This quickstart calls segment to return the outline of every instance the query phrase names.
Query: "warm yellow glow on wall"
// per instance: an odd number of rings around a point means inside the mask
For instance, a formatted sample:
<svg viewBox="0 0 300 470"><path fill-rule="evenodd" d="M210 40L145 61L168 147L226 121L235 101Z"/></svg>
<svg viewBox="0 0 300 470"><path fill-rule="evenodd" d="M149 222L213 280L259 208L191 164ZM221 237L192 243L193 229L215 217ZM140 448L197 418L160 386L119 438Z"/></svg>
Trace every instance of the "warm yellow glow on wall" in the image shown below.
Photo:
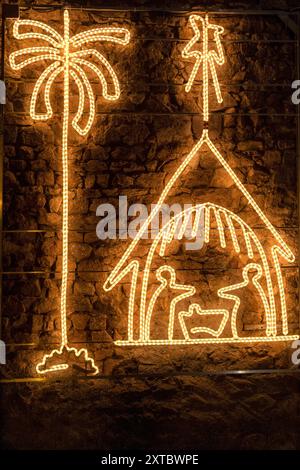
<svg viewBox="0 0 300 470"><path fill-rule="evenodd" d="M193 14L189 20L195 35L182 52L183 58L196 58L193 69L186 86L187 93L191 88L202 63L203 77L203 105L204 127L202 136L172 176L163 190L158 202L147 219L142 225L136 236L113 269L103 287L108 292L127 276L131 274L131 286L128 311L128 336L126 340L116 341L116 345L174 345L210 343L247 343L265 341L283 341L297 339L298 335L288 335L287 315L284 286L278 256L282 257L290 263L294 262L295 256L226 161L209 137L208 125L209 117L209 71L212 77L212 82L218 102L223 102L215 66L224 64L224 57L220 37L224 30L221 26L210 24L207 14L204 18ZM241 272L242 281L219 289L218 298L233 301L232 314L226 309L204 309L192 299L197 289L189 285L179 284L176 280L176 272L172 266L164 264L155 271L156 280L160 283L152 294L149 283L150 274L153 268L153 256L158 252L160 257L164 257L166 248L174 239L176 227L183 236L183 231L179 226L185 216L190 216L194 211L195 221L194 234L200 229L199 223L204 210L204 241L209 244L211 218L215 218L221 248L227 248L223 218L229 231L235 253L240 254L241 248L234 224L238 226L243 235L247 254L250 260L254 258L254 252L258 253L260 263L252 262L248 263ZM138 259L134 259L134 251L140 241L161 209L170 191L195 157L206 146L221 165L245 198L248 204L270 232L273 242L269 256L265 251L254 231L239 217L230 210L208 202L194 206L173 217L167 225L163 227L151 244L144 268ZM253 274L252 282L265 314L266 322L266 336L248 337L240 337L237 328L237 316L240 305L240 297L232 292L249 285L249 272ZM178 291L178 295L171 301L168 316L167 338L157 339L151 338L151 319L159 297L168 287ZM222 316L222 320L217 331L204 326L193 328L190 333L209 335L208 337L190 337L184 321L193 314ZM282 335L278 335L274 283L271 276L270 263L274 267L277 279L281 308ZM183 338L176 338L174 332L174 322L177 316L179 321ZM209 33L212 29L217 52L209 49ZM180 310L180 302L188 299L192 301L187 310ZM134 320L135 308L139 317L139 329L134 332ZM223 335L230 317L230 335ZM202 51L192 49L202 39ZM202 29L201 37L198 23Z"/></svg>
<svg viewBox="0 0 300 470"><path fill-rule="evenodd" d="M43 47L39 46L22 49L11 54L9 58L10 64L13 69L18 70L40 61L54 61L42 73L35 84L30 105L30 116L35 120L47 120L53 116L50 95L51 88L56 78L62 73L64 85L63 107L62 142L62 164L63 174L62 197L62 272L61 295L61 347L45 355L42 362L38 364L36 369L39 374L68 369L69 362L62 362L61 356L83 358L92 375L99 372L94 360L90 358L86 349L78 349L68 347L67 324L68 253L68 140L70 113L70 80L73 79L78 89L78 109L71 123L74 129L82 136L88 133L94 120L95 114L95 99L89 79L84 69L86 68L93 72L100 79L103 97L108 100L117 100L120 95L120 88L118 79L113 69L108 61L101 53L94 49L75 50L85 44L97 41L106 41L124 45L128 44L130 37L129 31L123 28L112 27L98 28L82 32L70 38L69 11L64 10L64 32L63 36L46 24L38 21L26 20L17 20L14 24L13 31L14 37L21 40L26 39L35 39L48 42L51 46ZM98 60L100 64L107 72L113 84L113 94L108 94L108 83L101 70L93 63L83 58L91 56ZM44 86L43 100L45 105L46 113L37 113L37 101L42 92ZM80 124L84 112L86 93L88 98L88 109L89 115L86 124L83 128ZM32 31L20 33L20 27L29 27ZM51 362L51 366L46 365ZM19 60L25 57L23 61Z"/></svg>

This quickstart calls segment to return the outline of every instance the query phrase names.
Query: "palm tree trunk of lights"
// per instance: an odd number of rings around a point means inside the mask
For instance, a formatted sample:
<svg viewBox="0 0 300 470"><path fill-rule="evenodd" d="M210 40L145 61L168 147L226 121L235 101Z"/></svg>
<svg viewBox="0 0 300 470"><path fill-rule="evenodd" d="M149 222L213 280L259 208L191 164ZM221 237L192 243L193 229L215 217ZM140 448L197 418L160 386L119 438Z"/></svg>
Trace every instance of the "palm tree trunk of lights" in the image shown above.
<svg viewBox="0 0 300 470"><path fill-rule="evenodd" d="M208 84L209 86L208 79L208 27L207 29L208 18L206 14L205 21L205 22L203 26L203 110L204 128L208 128L209 113L208 94Z"/></svg>
<svg viewBox="0 0 300 470"><path fill-rule="evenodd" d="M67 345L68 340L67 333L67 299L68 277L68 142L69 120L69 16L66 10L64 14L64 97L63 114L62 137L62 170L63 174L62 195L62 270L61 293L61 335L62 347Z"/></svg>

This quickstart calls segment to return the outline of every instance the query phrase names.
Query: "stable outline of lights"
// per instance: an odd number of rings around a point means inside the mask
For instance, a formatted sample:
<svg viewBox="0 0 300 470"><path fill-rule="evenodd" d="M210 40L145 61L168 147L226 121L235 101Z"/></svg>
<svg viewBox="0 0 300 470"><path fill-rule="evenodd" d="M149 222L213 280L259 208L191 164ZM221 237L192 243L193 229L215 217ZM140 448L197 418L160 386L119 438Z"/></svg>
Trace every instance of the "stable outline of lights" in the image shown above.
<svg viewBox="0 0 300 470"><path fill-rule="evenodd" d="M44 368L47 361L55 356L59 356L67 352L79 357L83 355L86 363L90 365L94 375L98 374L99 370L95 364L94 359L89 357L87 349L83 348L79 350L68 346L67 329L67 295L68 273L68 133L70 113L69 108L70 102L69 89L71 77L77 85L79 98L77 111L71 123L79 135L84 136L89 132L95 117L95 98L88 78L81 66L87 67L96 74L102 86L102 94L105 100L116 101L120 96L120 88L118 79L112 67L105 57L98 51L94 49L89 49L70 52L70 46L77 48L84 44L99 41L105 41L123 45L129 44L130 33L126 28L113 27L97 28L79 33L70 38L70 28L69 11L64 9L64 33L63 37L51 27L42 22L33 20L16 20L13 26L13 34L16 39L34 39L46 41L53 47L35 47L25 48L10 54L9 59L10 65L15 71L39 61L48 60L55 61L43 71L35 84L30 103L30 115L33 120L44 121L51 118L53 114L50 97L51 88L58 75L64 73L64 101L62 136L62 162L63 174L62 197L62 271L61 294L61 345L59 349L52 350L50 354L45 354L42 360L36 367L37 373L42 374L67 369L69 365L64 363ZM94 56L106 69L112 80L114 90L114 94L109 94L106 80L100 69L92 63L84 59L85 56ZM87 93L89 104L89 116L85 127L79 126L79 121L83 116L85 100L85 89ZM45 113L36 113L37 101L43 84L45 84L44 95ZM19 33L20 26L27 26L33 28L39 28L43 33L34 31ZM19 62L15 62L18 58L29 54L39 54ZM115 36L119 33L124 37Z"/></svg>
<svg viewBox="0 0 300 470"><path fill-rule="evenodd" d="M271 276L268 262L263 247L252 229L241 218L231 211L215 204L209 203L205 203L189 208L173 217L160 231L151 246L144 271L141 300L140 317L141 340L118 340L114 343L121 346L126 345L186 344L186 342L198 344L203 344L209 342L221 343L234 341L244 343L251 342L287 340L286 336L254 337L239 337L236 325L237 314L240 304L240 299L238 295L228 293L249 285L248 271L252 270L257 271L253 278L253 283L260 295L266 316L269 331L276 330L276 314ZM263 265L263 270L260 264L250 263L245 266L242 273L244 281L218 289L218 297L235 301L231 316L231 330L234 338L219 338L225 327L230 313L224 309L203 309L197 304L192 304L187 312L183 311L179 312L179 323L183 326L183 316L188 318L191 306L199 314L205 315L220 314L224 316L217 333L211 329L203 327L196 328L197 332L205 332L217 337L212 340L205 338L179 340L172 338L174 325L176 303L196 293L194 286L176 284L175 280L176 276L175 269L167 265L162 265L157 271L156 278L162 283L152 295L146 314L146 295L153 257L161 241L160 256L164 257L167 244L172 243L175 232L177 231L177 239L181 239L184 235L182 225L187 225L195 212L195 218L192 233L197 233L200 227L196 225L203 210L206 216L213 210L217 223L217 228L220 240L224 240L226 247L226 241L224 237L224 227L221 220L221 213L228 225L231 240L236 252L241 253L233 221L243 233L249 259L254 257L251 241L259 254ZM168 331L168 340L150 340L150 324L154 306L156 300L167 284L166 280L160 276L162 271L168 271L171 275L170 287L188 292L173 299L170 308ZM266 280L269 296L273 301L270 306L259 279L264 275ZM129 319L132 323L128 325L128 329L133 335L133 320L134 306L133 301L130 305ZM209 223L204 226L205 238L209 243L210 237ZM136 292L137 275L132 282L132 290ZM292 340L297 339L297 335L287 337ZM135 268L137 273L138 267L136 263ZM182 217L184 217L184 223L182 224ZM130 270L128 265L126 273ZM184 334L186 329L182 328Z"/></svg>
<svg viewBox="0 0 300 470"><path fill-rule="evenodd" d="M295 256L249 193L221 154L210 139L208 133L209 109L209 99L208 95L209 85L208 71L210 70L218 103L223 101L214 62L221 66L225 61L220 36L224 32L224 28L217 25L210 24L207 15L203 18L197 15L191 15L189 19L195 36L188 42L182 53L183 58L195 57L196 61L186 86L186 92L190 91L202 62L203 65L203 103L204 127L202 136L175 172L163 190L158 202L117 264L110 274L103 287L107 293L114 287L128 274L132 274L128 313L128 339L114 341L118 346L137 345L162 345L214 343L229 343L233 342L242 343L282 341L298 339L298 335L288 335L288 326L285 293L279 260L279 256L283 256L290 263L295 262ZM169 323L167 340L150 340L150 321L146 313L148 281L152 259L157 245L155 239L151 247L144 271L141 293L139 339L135 340L133 329L134 307L140 262L133 260L121 271L122 266L130 256L148 226L159 211L170 190L196 154L205 143L219 161L252 207L272 234L281 247L273 245L271 250L278 284L281 309L282 327L283 335L277 336L276 309L273 287L267 259L263 249L253 230L232 212L224 208L208 203L215 213L220 239L220 243L223 248L226 244L220 214L225 212L235 252L240 253L240 249L232 221L238 219L242 229L249 258L253 258L252 240L260 255L264 269L254 263L249 263L242 272L243 278L242 282L225 287L218 290L219 297L235 301L232 314L231 327L233 337L227 338L219 338L225 326L224 318L227 316L223 310L219 310L224 316L223 320L215 338L173 339L170 335L170 323ZM237 312L240 304L240 298L227 292L246 286L249 281L247 272L251 269L258 271L253 279L253 283L260 295L266 314L267 319L266 336L262 337L239 337L237 332L236 323ZM172 238L175 230L175 217L171 221L166 237L161 234L167 230L164 226L159 236L162 237L161 252ZM198 51L191 51L192 46L200 39L200 32L195 21L201 21L203 29L203 53ZM208 50L208 29L214 29L214 37L217 47L217 52ZM205 227L204 239L207 244L209 239L210 210L205 210ZM261 286L258 281L264 271L266 278L267 288L269 296L269 303ZM151 315L156 301L155 296L159 297L156 290L149 302ZM169 317L175 318L174 301L170 308ZM172 270L169 265L164 265L159 268L159 276L163 270ZM180 312L180 324L185 316L189 316L189 312ZM164 282L160 276L161 285L157 288L162 290ZM200 306L197 306L198 313L203 311ZM183 286L187 289L191 291L192 286ZM195 310L197 304L191 304ZM217 310L211 310L214 314Z"/></svg>

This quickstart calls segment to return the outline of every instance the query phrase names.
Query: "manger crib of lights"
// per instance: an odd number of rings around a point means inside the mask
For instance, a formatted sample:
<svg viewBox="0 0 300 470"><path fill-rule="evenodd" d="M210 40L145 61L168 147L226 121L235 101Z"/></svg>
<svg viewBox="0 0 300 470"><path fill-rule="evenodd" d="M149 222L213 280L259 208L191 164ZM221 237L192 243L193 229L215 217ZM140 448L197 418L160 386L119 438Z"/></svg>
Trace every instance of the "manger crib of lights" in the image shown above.
<svg viewBox="0 0 300 470"><path fill-rule="evenodd" d="M217 75L217 68L223 65L225 61L221 40L224 31L223 27L210 23L208 16L191 15L189 21L194 33L193 37L187 44L182 53L183 58L194 60L193 68L185 88L186 92L190 92L201 66L203 79L203 131L201 137L168 181L156 205L110 274L104 285L104 290L108 292L121 282L130 279L130 291L128 304L127 337L116 341L118 346L181 345L221 343L252 343L295 340L299 335L289 334L289 330L285 290L280 259L284 259L288 263L294 263L295 257L291 250L235 173L209 136L209 87L211 82L218 104L222 103L223 99ZM138 253L138 246L165 202L168 195L180 181L183 175L196 157L200 159L205 152L209 152L238 189L259 221L263 223L270 236L268 249L258 233L237 214L233 210L211 201L200 202L176 215L160 229L151 244L143 264ZM197 293L197 286L179 281L179 275L172 261L172 255L167 256L167 251L175 239L183 239L188 223L193 237L202 232L204 243L209 245L212 235L213 227L221 250L227 249L229 245L236 256L243 256L247 261L240 270L238 279L230 284L219 287L217 291L218 306L206 308L201 304L201 294ZM250 284L257 298L259 307L265 319L265 330L262 335L245 335L240 332L238 326L242 293ZM158 304L163 295L171 290L172 294L166 314L166 325L155 336L153 332L153 315L161 315ZM199 321L199 325L188 327L190 317L196 317ZM213 328L207 319L215 319Z"/></svg>
<svg viewBox="0 0 300 470"><path fill-rule="evenodd" d="M61 331L61 346L44 355L41 362L37 364L36 369L38 374L78 369L88 374L94 375L99 372L94 360L89 354L86 348L79 349L69 346L67 330L67 315L68 311L67 298L68 276L68 157L69 130L70 124L80 136L85 136L91 128L95 117L95 98L89 76L91 74L99 80L97 86L101 85L104 99L114 101L120 97L120 87L117 75L107 59L96 48L86 47L96 42L100 44L106 42L124 46L128 44L130 39L130 34L127 29L119 27L98 27L81 32L72 36L70 32L70 24L69 11L65 9L63 15L63 35L47 24L39 21L24 19L16 20L13 26L13 34L16 39L23 40L37 41L38 45L21 49L10 54L9 59L11 67L15 70L20 70L28 66L33 66L39 62L47 64L35 83L31 97L30 110L30 116L35 121L46 121L52 117L51 93L55 82L60 75L63 79L63 111L61 144L62 174L62 276L60 296ZM71 82L75 83L78 91L78 104L76 113L71 120L70 101L70 86ZM42 98L44 105L44 112L37 112L38 102ZM88 117L84 119L83 115L87 112ZM106 76L110 78L111 86L108 82Z"/></svg>

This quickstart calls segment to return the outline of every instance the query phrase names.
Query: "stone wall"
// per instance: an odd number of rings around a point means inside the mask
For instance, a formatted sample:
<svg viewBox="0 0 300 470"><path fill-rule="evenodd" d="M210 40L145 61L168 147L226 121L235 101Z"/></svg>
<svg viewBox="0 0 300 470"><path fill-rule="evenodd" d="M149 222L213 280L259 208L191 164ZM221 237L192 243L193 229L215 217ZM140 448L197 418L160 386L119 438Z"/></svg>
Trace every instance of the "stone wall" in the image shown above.
<svg viewBox="0 0 300 470"><path fill-rule="evenodd" d="M103 283L128 245L126 240L99 240L96 235L96 209L101 202L116 204L118 196L126 195L129 203L155 203L165 183L202 134L201 102L202 84L199 79L189 94L183 89L194 63L182 59L181 51L192 34L186 15L157 12L93 12L71 11L72 34L95 25L115 25L130 28L132 40L128 46L102 45L121 82L121 98L116 102L106 102L95 79L92 84L96 97L96 120L88 136L83 138L71 130L69 161L70 244L68 308L68 332L70 343L78 347L86 346L95 359L104 380L63 379L23 385L3 384L4 446L16 448L136 447L211 448L296 448L299 444L296 417L299 406L299 379L292 375L236 377L200 376L203 371L223 372L233 369L282 369L290 367L290 343L243 345L124 348L114 346L114 340L126 337L129 279L125 280L111 292L104 293ZM35 82L45 63L14 72L6 66L8 101L5 111L4 233L3 336L8 345L8 366L0 370L5 378L36 377L35 364L60 341L59 294L61 275L61 197L62 169L60 164L62 83L58 83L53 99L54 117L45 123L33 123L29 115L30 99ZM210 136L227 161L278 231L297 254L298 239L297 194L297 109L291 102L291 83L296 77L296 43L291 32L276 15L245 15L217 15L218 23L225 27L224 44L226 62L219 74L224 101L220 106L211 93ZM206 197L233 210L254 227L268 251L273 242L267 230L249 209L245 201L226 173L206 152L194 162L168 200L173 203L196 203ZM197 283L212 298L219 287L236 279L246 261L229 251L225 253L212 243L200 253L189 254L176 245L173 250L180 281ZM296 332L299 325L298 296L298 264L283 266L290 331ZM261 335L265 327L265 318L255 313L256 301L249 293L244 296L241 308L240 328L243 334ZM21 16L43 21L60 30L62 18L61 11L38 12L28 10ZM9 24L7 54L20 47ZM143 261L150 244L144 241L139 244L137 256ZM57 425L65 431L63 440L56 438ZM174 430L182 436L173 445ZM264 435L270 423L274 433ZM167 8L180 8L174 0ZM76 110L77 100L71 102L72 112ZM215 437L207 437L207 426ZM17 431L13 417L20 423ZM22 44L30 48L30 40ZM23 431L29 425L30 433Z"/></svg>

